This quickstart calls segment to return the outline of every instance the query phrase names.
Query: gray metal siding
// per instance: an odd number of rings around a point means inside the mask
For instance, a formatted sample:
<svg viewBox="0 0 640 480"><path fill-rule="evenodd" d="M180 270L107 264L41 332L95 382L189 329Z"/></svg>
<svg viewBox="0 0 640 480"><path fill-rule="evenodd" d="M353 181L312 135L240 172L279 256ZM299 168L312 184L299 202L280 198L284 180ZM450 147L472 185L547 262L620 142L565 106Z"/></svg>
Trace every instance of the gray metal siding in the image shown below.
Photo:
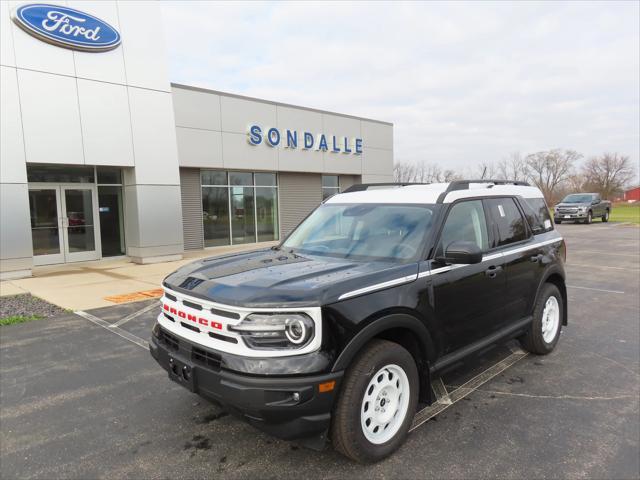
<svg viewBox="0 0 640 480"><path fill-rule="evenodd" d="M339 183L340 191L343 192L349 187L355 184L361 184L361 177L357 175L339 175Z"/></svg>
<svg viewBox="0 0 640 480"><path fill-rule="evenodd" d="M279 196L281 231L281 239L287 235L313 210L320 204L322 199L321 174L292 173L280 173L279 174Z"/></svg>
<svg viewBox="0 0 640 480"><path fill-rule="evenodd" d="M200 175L200 170L196 169L180 168L181 193L184 241L184 246L185 250L194 249L204 249L203 230L202 205L202 197Z"/></svg>

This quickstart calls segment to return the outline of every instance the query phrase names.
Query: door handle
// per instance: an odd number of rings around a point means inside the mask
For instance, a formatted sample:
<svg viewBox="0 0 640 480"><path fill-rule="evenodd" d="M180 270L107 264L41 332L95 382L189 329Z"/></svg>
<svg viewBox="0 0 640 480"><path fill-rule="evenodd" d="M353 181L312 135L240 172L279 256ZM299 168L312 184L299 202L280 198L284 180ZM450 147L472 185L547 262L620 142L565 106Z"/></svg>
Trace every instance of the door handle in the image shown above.
<svg viewBox="0 0 640 480"><path fill-rule="evenodd" d="M534 263L536 263L542 260L543 255L541 254L540 254L530 257L530 261Z"/></svg>
<svg viewBox="0 0 640 480"><path fill-rule="evenodd" d="M502 271L502 267L493 265L486 270L485 271L485 275L489 277L490 278L494 278Z"/></svg>

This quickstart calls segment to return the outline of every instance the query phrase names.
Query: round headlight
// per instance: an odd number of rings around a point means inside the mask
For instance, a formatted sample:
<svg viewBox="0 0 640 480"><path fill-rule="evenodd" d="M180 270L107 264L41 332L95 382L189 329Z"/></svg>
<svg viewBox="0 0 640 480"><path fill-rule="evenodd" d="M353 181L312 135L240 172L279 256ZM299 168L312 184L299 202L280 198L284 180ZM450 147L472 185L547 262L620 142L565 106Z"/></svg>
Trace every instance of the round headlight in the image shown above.
<svg viewBox="0 0 640 480"><path fill-rule="evenodd" d="M298 318L287 320L285 330L285 334L288 340L292 343L296 345L303 343L307 337L307 328L302 320Z"/></svg>

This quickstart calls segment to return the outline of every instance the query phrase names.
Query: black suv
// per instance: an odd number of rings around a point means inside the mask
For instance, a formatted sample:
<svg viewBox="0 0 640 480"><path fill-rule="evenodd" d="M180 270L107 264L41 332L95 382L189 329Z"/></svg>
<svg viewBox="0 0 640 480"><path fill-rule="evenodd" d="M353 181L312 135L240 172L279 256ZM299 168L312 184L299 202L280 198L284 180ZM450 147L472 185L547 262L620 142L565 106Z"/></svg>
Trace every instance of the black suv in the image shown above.
<svg viewBox="0 0 640 480"><path fill-rule="evenodd" d="M277 247L201 260L178 269L163 282L162 310L152 333L149 351L174 381L219 404L259 428L283 439L295 439L319 448L331 437L335 449L360 462L378 461L398 448L406 437L419 401L432 403L431 379L463 358L498 342L517 337L525 349L536 354L549 354L557 344L562 326L568 324L564 266L565 244L551 222L541 191L524 183L481 180L425 185L356 185L326 200Z"/></svg>

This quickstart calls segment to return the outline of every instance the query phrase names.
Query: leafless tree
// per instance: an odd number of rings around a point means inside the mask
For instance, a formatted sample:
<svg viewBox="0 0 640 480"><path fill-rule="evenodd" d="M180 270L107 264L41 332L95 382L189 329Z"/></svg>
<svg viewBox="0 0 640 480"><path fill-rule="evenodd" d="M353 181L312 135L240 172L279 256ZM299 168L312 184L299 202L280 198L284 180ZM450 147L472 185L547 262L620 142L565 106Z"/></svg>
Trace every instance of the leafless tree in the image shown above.
<svg viewBox="0 0 640 480"><path fill-rule="evenodd" d="M544 151L531 154L526 157L526 162L530 172L529 176L531 181L542 191L547 202L551 205L556 200L559 192L559 188L567 181L569 176L573 171L574 164L583 157L582 155L572 150L566 150L556 149L554 150Z"/></svg>
<svg viewBox="0 0 640 480"><path fill-rule="evenodd" d="M399 162L394 165L394 181L402 183L430 183L449 182L460 177L454 170L448 169L443 170L438 164L423 162L415 164L404 162Z"/></svg>
<svg viewBox="0 0 640 480"><path fill-rule="evenodd" d="M497 175L497 170L496 165L492 162L486 161L482 161L472 168L471 173L471 178L474 179L484 180L485 179L495 179Z"/></svg>
<svg viewBox="0 0 640 480"><path fill-rule="evenodd" d="M415 164L404 162L399 162L394 164L393 175L394 173L394 181L400 183L406 183L415 182L416 168Z"/></svg>
<svg viewBox="0 0 640 480"><path fill-rule="evenodd" d="M623 190L635 177L635 170L628 156L621 155L617 153L604 153L602 155L589 159L583 167L583 171L586 187L598 193L605 199L612 199L616 194L620 194Z"/></svg>
<svg viewBox="0 0 640 480"><path fill-rule="evenodd" d="M526 159L522 156L520 152L513 152L498 162L497 169L497 176L499 179L508 180L525 181L529 179L530 174Z"/></svg>

